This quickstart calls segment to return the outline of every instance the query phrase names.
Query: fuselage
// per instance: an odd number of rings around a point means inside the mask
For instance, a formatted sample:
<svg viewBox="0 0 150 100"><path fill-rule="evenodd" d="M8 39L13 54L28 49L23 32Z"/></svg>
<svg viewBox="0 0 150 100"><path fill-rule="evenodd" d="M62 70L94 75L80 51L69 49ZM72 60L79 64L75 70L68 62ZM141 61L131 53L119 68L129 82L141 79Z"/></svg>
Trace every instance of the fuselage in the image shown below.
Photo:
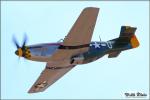
<svg viewBox="0 0 150 100"><path fill-rule="evenodd" d="M80 53L76 55L75 55L71 58L67 60L70 62L70 63L78 64L85 64L96 60L100 58L106 54L110 53L117 50L121 49L122 50L128 49L132 48L128 45L123 48L122 47L120 48L113 48L114 41L110 41L104 42L101 41L97 42L91 42L89 47L88 51L85 52L81 54ZM48 62L49 62L50 57L57 51L59 47L62 43L63 42L58 42L60 43L47 43L34 45L26 46L28 53L26 55L28 56L24 58L35 61ZM77 60L77 62L75 63L74 62L74 60Z"/></svg>

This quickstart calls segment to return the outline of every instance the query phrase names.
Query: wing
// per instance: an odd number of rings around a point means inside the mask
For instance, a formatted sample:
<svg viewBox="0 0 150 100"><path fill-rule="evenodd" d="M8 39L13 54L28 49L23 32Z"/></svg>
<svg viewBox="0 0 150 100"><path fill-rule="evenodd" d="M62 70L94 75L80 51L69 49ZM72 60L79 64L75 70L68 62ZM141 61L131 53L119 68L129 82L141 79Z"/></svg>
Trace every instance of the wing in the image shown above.
<svg viewBox="0 0 150 100"><path fill-rule="evenodd" d="M88 7L90 8L85 8L80 15L77 20L68 34L65 38L62 44L59 48L57 52L53 54L53 57L52 55L51 60L61 60L65 58L69 58L74 55L88 51L89 47L89 44L91 41L92 36L96 22L97 16L98 16L99 8Z"/></svg>
<svg viewBox="0 0 150 100"><path fill-rule="evenodd" d="M28 92L28 93L32 93L41 92L45 90L46 89L55 82L59 79L66 73L74 67L73 65L69 66L67 66L61 67L63 66L59 67L49 67L47 63L46 67L37 80L34 84L30 89Z"/></svg>
<svg viewBox="0 0 150 100"><path fill-rule="evenodd" d="M88 44L91 40L91 39L95 25L99 10L99 8L95 8L89 7L90 8L85 8L82 12L79 17L75 23L67 36L64 40L63 45L67 46L71 46L69 45L74 46L84 44Z"/></svg>

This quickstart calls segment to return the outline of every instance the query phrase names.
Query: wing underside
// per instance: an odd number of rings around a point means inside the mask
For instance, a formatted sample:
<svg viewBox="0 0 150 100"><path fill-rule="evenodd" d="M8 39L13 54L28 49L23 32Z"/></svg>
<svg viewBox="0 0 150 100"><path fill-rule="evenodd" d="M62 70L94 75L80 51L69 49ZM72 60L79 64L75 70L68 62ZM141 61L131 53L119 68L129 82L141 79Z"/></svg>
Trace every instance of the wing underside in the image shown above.
<svg viewBox="0 0 150 100"><path fill-rule="evenodd" d="M33 85L28 92L28 93L32 93L41 92L48 88L50 86L59 79L65 74L69 71L75 66L72 65L68 66L54 67L49 67L48 64L44 70L43 70L41 74L37 80Z"/></svg>

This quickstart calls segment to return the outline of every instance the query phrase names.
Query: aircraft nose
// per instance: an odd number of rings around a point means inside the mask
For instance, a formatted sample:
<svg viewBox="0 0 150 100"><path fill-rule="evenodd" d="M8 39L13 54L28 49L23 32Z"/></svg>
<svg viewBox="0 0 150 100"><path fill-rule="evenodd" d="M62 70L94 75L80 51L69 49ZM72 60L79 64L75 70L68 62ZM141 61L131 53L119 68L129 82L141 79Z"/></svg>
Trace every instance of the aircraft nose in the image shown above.
<svg viewBox="0 0 150 100"><path fill-rule="evenodd" d="M23 54L23 52L21 48L19 48L19 49L15 51L15 54L19 56L20 58Z"/></svg>
<svg viewBox="0 0 150 100"><path fill-rule="evenodd" d="M19 49L15 51L15 54L20 57L30 58L31 56L31 55L30 51L28 47L22 47L24 48L19 48Z"/></svg>
<svg viewBox="0 0 150 100"><path fill-rule="evenodd" d="M19 55L19 51L17 49L15 52L16 55Z"/></svg>

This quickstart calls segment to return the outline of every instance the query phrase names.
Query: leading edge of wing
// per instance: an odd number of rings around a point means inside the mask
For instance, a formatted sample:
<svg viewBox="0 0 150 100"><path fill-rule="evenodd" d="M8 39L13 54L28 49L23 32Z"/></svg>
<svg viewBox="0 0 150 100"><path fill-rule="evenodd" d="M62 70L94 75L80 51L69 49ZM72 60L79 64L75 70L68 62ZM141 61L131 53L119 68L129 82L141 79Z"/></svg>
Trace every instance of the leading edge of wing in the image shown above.
<svg viewBox="0 0 150 100"><path fill-rule="evenodd" d="M28 93L32 93L43 92L45 90L59 79L63 76L74 67L76 66L74 65L67 66L61 67L47 67L48 65L48 63L45 69L44 69L39 77L33 85L28 92Z"/></svg>

